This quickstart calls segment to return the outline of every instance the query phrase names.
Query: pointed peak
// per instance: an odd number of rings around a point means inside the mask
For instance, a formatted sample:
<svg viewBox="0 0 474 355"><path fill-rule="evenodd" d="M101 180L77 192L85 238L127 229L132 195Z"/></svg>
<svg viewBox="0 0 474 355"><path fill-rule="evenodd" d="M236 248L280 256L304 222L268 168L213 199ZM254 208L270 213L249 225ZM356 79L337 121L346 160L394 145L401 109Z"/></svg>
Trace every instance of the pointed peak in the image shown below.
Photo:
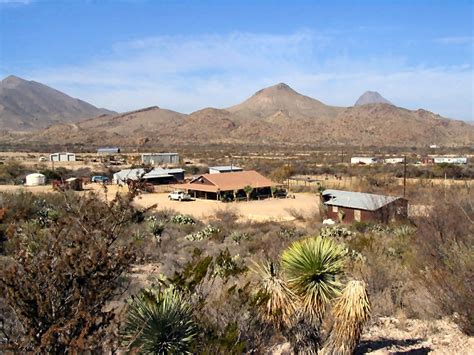
<svg viewBox="0 0 474 355"><path fill-rule="evenodd" d="M279 90L293 90L290 86L285 83L281 82L282 83L279 83L273 86L273 88L275 88Z"/></svg>
<svg viewBox="0 0 474 355"><path fill-rule="evenodd" d="M356 102L354 106L358 106L368 104L381 103L393 105L390 101L386 99L376 91L366 91L366 92L362 94Z"/></svg>
<svg viewBox="0 0 474 355"><path fill-rule="evenodd" d="M298 93L294 90L288 85L284 83L278 83L278 84L264 88L256 92L255 95L262 95L281 93L291 93L293 94Z"/></svg>
<svg viewBox="0 0 474 355"><path fill-rule="evenodd" d="M14 84L18 83L25 82L25 80L17 76L13 75L10 75L8 76L2 80L2 83L9 84Z"/></svg>

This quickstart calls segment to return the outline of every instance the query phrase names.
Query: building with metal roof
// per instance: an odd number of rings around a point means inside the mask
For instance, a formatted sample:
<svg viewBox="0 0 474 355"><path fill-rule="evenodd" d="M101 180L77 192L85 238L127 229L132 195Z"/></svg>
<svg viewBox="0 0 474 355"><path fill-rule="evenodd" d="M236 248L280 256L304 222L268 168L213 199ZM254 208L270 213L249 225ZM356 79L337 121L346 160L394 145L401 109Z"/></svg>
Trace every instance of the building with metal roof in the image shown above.
<svg viewBox="0 0 474 355"><path fill-rule="evenodd" d="M103 147L105 148L101 148L97 149L97 154L106 154L104 155L111 154L118 154L121 152L120 148L116 147Z"/></svg>
<svg viewBox="0 0 474 355"><path fill-rule="evenodd" d="M219 166L209 167L209 174L227 173L232 172L239 172L243 171L243 169L239 167L231 165L232 166Z"/></svg>
<svg viewBox="0 0 474 355"><path fill-rule="evenodd" d="M147 172L144 168L129 169L125 169L118 172L113 175L113 183L121 185L126 184L130 180L134 181L139 180L143 180L150 183L155 184L167 184L180 182L184 181L184 172L186 171L180 168L170 169L166 169L158 167Z"/></svg>
<svg viewBox="0 0 474 355"><path fill-rule="evenodd" d="M326 211L327 217L337 221L349 223L355 221L359 222L364 221L372 221L387 222L394 219L402 219L407 217L407 200L401 197L348 191L328 189L321 192L321 199Z"/></svg>

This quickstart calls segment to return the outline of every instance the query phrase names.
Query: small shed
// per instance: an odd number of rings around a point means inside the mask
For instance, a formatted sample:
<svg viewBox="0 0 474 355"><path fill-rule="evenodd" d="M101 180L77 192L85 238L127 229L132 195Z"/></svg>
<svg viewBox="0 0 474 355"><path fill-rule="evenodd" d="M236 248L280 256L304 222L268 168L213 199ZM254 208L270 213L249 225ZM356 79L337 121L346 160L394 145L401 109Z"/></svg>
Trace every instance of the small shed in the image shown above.
<svg viewBox="0 0 474 355"><path fill-rule="evenodd" d="M406 199L401 197L339 190L327 189L322 192L321 197L321 202L326 208L326 213L328 218L345 223L373 221L371 222L387 222L393 220L401 220L407 218L408 207L408 203Z"/></svg>
<svg viewBox="0 0 474 355"><path fill-rule="evenodd" d="M232 166L219 166L209 167L209 174L227 173L234 172L239 172L243 171L243 169L239 167L231 165Z"/></svg>
<svg viewBox="0 0 474 355"><path fill-rule="evenodd" d="M25 185L28 186L36 186L45 185L46 179L45 175L38 173L33 173L26 176L26 180Z"/></svg>
<svg viewBox="0 0 474 355"><path fill-rule="evenodd" d="M68 187L66 188L72 190L77 191L82 191L83 189L83 180L78 178L73 177L65 180L65 185Z"/></svg>

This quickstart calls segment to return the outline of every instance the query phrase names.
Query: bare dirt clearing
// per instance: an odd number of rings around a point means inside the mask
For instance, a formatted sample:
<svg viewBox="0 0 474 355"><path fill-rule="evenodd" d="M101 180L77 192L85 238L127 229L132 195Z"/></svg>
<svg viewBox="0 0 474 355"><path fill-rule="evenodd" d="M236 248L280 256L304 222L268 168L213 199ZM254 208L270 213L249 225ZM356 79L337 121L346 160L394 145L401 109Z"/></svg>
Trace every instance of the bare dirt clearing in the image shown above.
<svg viewBox="0 0 474 355"><path fill-rule="evenodd" d="M207 200L199 200L183 202L169 201L166 194L160 194L142 194L136 201L138 206L148 207L154 204L158 204L158 208L171 208L181 213L191 215L201 219L206 219L214 215L219 211L230 209L234 211L243 219L259 221L269 220L286 221L294 220L295 218L292 214L293 210L307 218L315 215L318 210L318 202L316 194L304 193L299 193L295 194L295 198L279 199L271 199L256 201L247 201L235 203L224 203L219 201Z"/></svg>
<svg viewBox="0 0 474 355"><path fill-rule="evenodd" d="M179 213L193 216L197 218L206 220L213 217L217 211L231 210L238 214L242 220L265 221L265 220L286 221L295 220L295 214L304 218L313 218L318 216L318 201L317 196L313 193L298 193L294 194L295 198L277 199L271 199L256 201L246 201L235 203L224 203L219 201L207 200L200 200L177 202L179 201L169 201L167 193L151 193L140 195L135 202L140 207L149 207L157 203L157 209L172 209ZM5 191L29 191L35 193L45 193L53 191L51 185L39 186L7 185L0 185L0 192ZM110 199L118 192L120 193L128 191L126 187L120 187L116 185L107 185L107 198ZM101 185L97 184L88 184L82 193L86 193L90 191L97 191L101 196L105 197L105 192Z"/></svg>

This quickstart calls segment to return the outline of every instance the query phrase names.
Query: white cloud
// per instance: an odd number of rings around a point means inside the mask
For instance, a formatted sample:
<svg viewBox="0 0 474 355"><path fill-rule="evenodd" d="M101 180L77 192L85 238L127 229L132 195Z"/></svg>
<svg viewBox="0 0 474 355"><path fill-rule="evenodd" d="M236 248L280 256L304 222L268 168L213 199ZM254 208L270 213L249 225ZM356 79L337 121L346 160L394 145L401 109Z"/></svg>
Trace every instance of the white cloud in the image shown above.
<svg viewBox="0 0 474 355"><path fill-rule="evenodd" d="M225 35L166 36L140 39L113 45L110 55L84 64L47 69L41 68L25 75L97 105L120 111L124 111L155 105L184 112L189 112L209 106L226 107L237 103L264 87L280 82L286 82L296 90L332 105L350 106L365 90L376 90L396 104L410 108L422 107L449 117L467 119L473 119L473 69L471 65L456 67L414 67L407 64L407 58L387 56L356 60L345 52L337 38L308 31L302 31L289 34L261 34L237 32ZM333 56L327 53L342 53Z"/></svg>

